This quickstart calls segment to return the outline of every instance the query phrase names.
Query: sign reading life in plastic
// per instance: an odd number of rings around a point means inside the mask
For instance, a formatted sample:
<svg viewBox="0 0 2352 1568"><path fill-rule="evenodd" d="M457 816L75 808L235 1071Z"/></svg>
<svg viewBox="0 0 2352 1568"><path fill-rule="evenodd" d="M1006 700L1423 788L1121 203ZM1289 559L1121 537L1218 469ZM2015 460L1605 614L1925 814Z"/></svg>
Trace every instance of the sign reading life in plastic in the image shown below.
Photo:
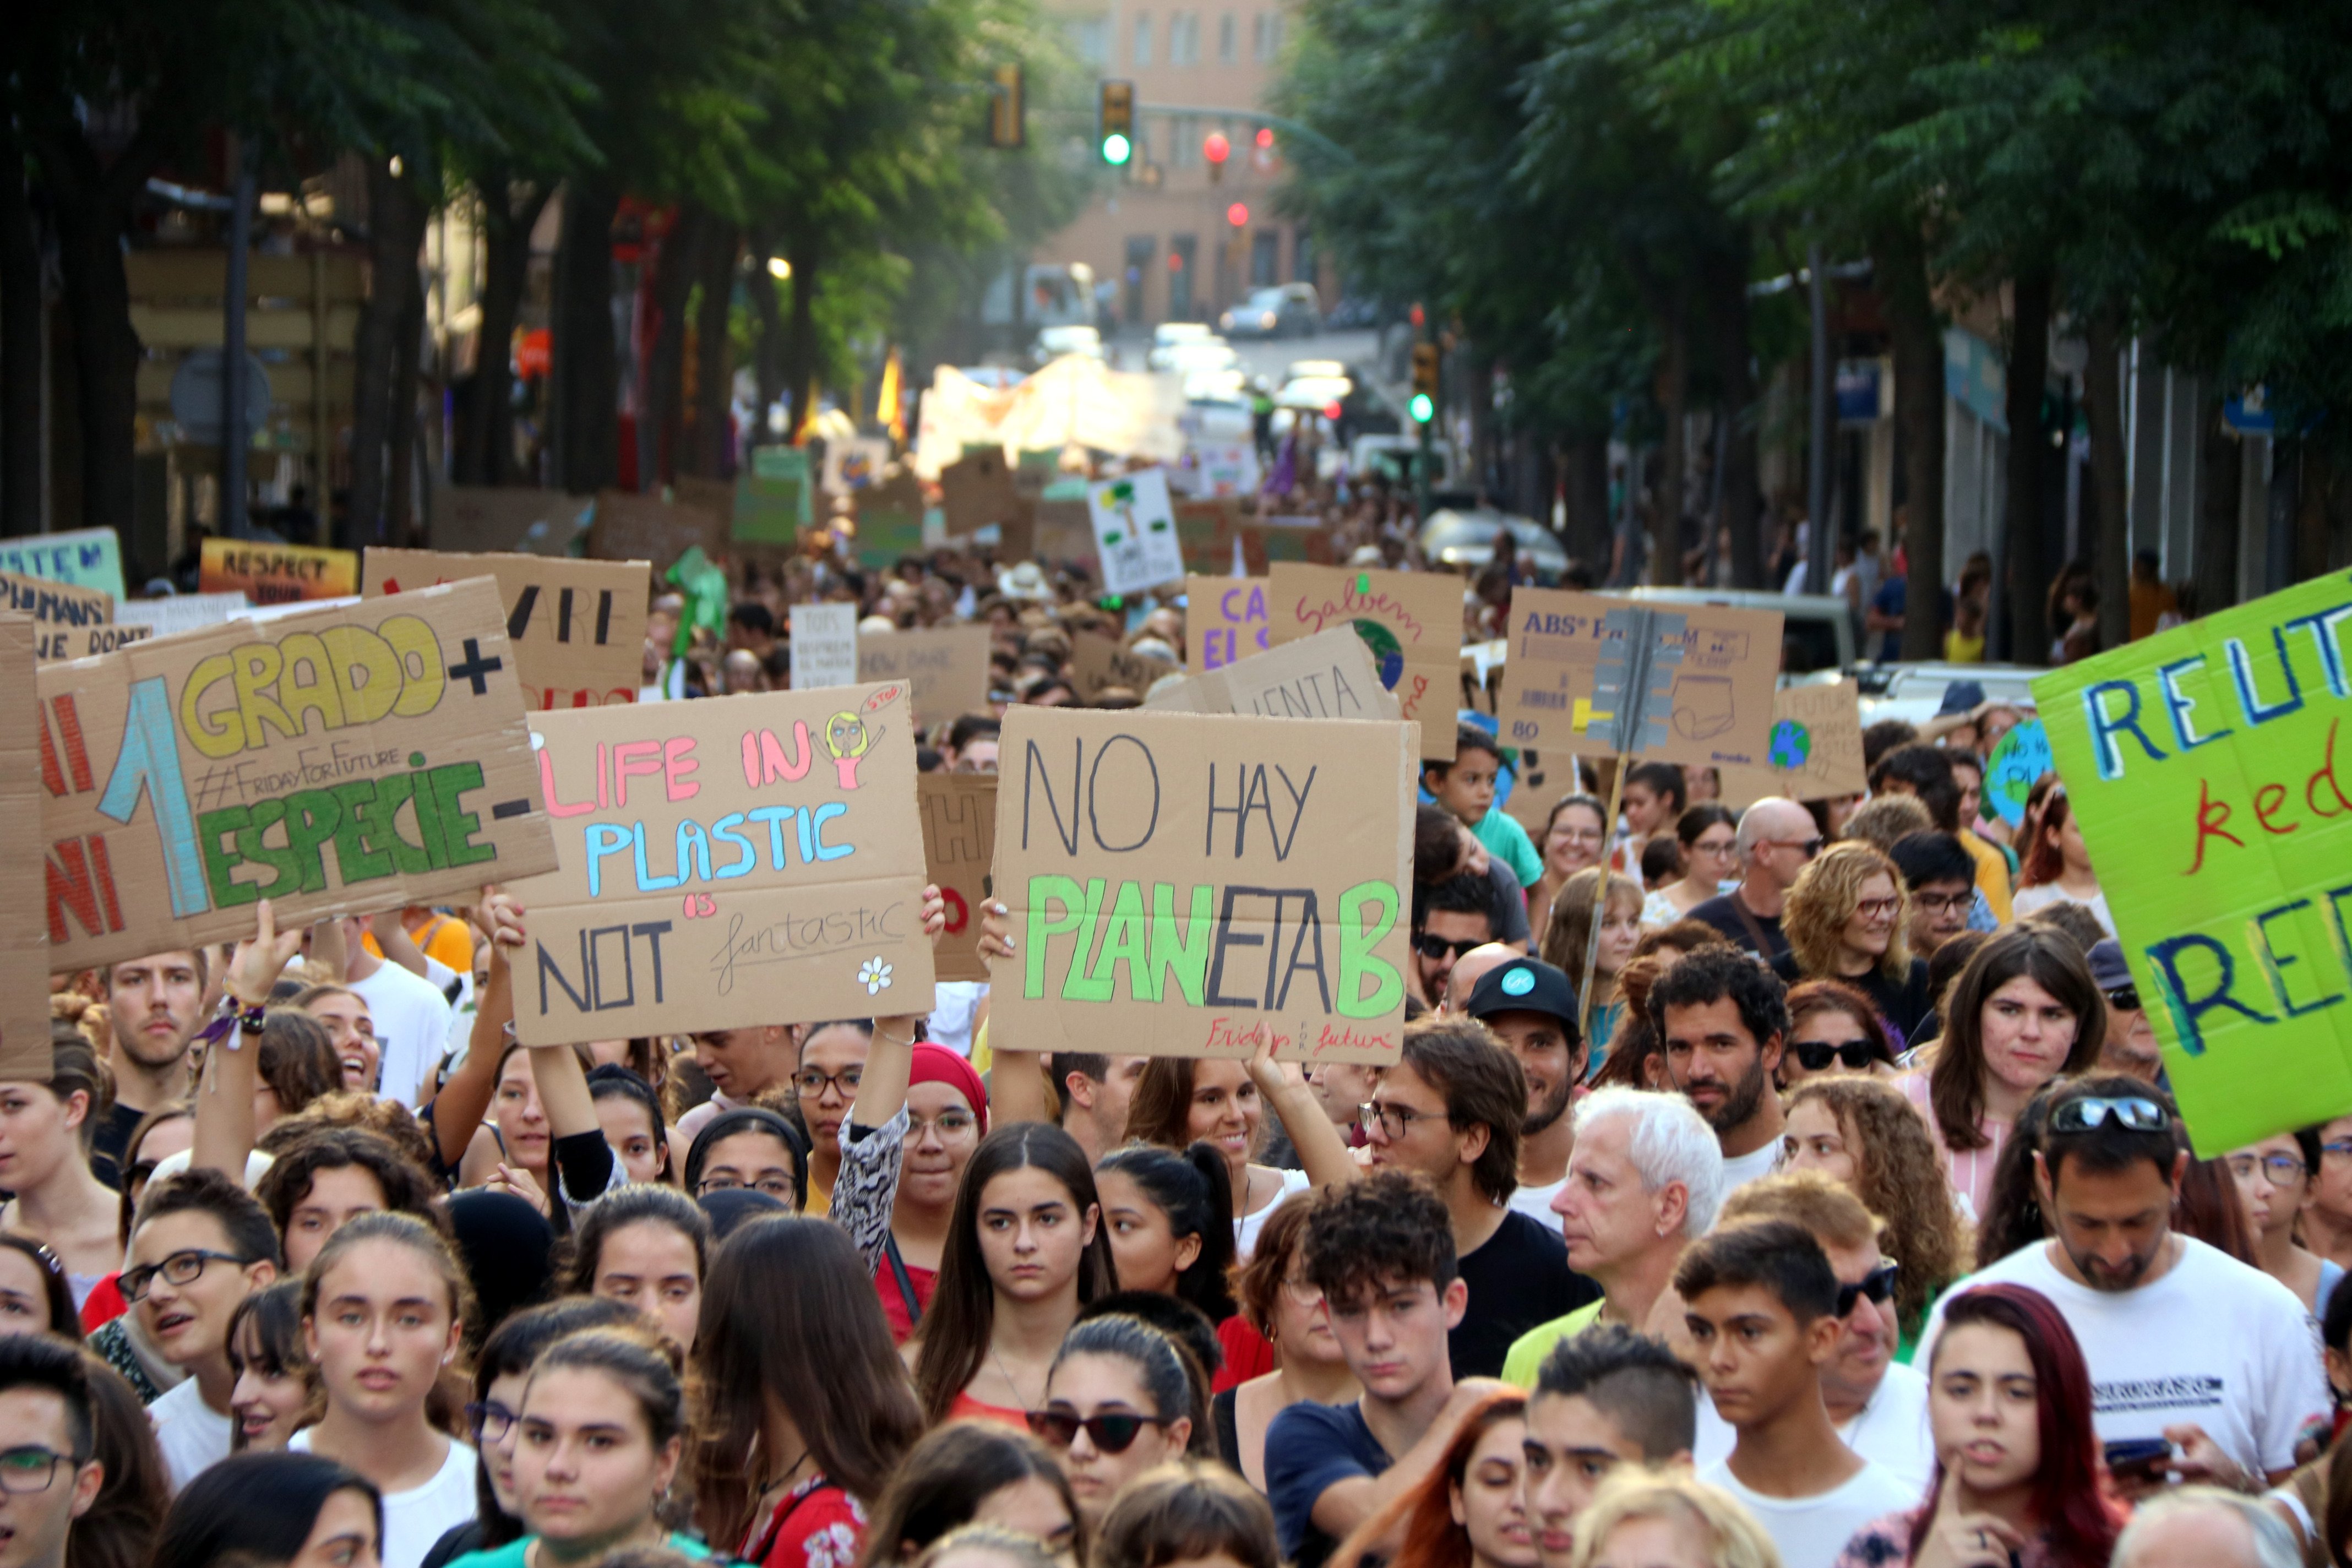
<svg viewBox="0 0 2352 1568"><path fill-rule="evenodd" d="M559 868L511 889L530 911L530 940L515 981L517 1037L533 1045L846 1017L928 1014L933 1007L932 952L919 927L925 842L916 807L915 734L903 683L532 715L539 773L554 826Z"/></svg>

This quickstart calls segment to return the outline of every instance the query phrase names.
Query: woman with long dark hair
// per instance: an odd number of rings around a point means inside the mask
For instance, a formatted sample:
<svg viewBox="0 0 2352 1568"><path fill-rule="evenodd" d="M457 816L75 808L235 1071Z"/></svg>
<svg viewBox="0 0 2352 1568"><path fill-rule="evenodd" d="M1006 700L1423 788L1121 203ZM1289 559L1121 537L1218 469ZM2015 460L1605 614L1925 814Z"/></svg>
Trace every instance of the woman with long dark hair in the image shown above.
<svg viewBox="0 0 2352 1568"><path fill-rule="evenodd" d="M1858 1532L1838 1559L1837 1568L1997 1568L2014 1563L2035 1568L2106 1568L2122 1520L2108 1494L2094 1418L2091 1384L2081 1350L2063 1315L2042 1294L2018 1285L1992 1284L1968 1289L1948 1300L1928 1370L1930 1426L1937 1456L1936 1479L1920 1507L1877 1521Z"/></svg>
<svg viewBox="0 0 2352 1568"><path fill-rule="evenodd" d="M2023 1105L2053 1078L2087 1071L2098 1058L2106 1029L2106 1005L2074 939L2046 928L2022 924L1997 934L1980 947L1954 982L1945 1001L1943 1031L1932 1068L1897 1080L1907 1097L1928 1114L1955 1187L1979 1215L1987 1214L1997 1162Z"/></svg>
<svg viewBox="0 0 2352 1568"><path fill-rule="evenodd" d="M300 1560L340 1563L344 1568L377 1568L383 1528L382 1503L376 1486L338 1462L309 1454L259 1453L233 1455L196 1475L173 1500L159 1530L150 1568L278 1568Z"/></svg>
<svg viewBox="0 0 2352 1568"><path fill-rule="evenodd" d="M936 1289L919 1332L908 1343L918 1395L928 1421L972 1415L1025 1427L1028 1410L1041 1407L1049 1371L1080 1307L1118 1288L1115 1264L1100 1226L1100 1205L1092 1169L1077 1142L1056 1126L1025 1121L1000 1128L979 1143L960 1185Z"/></svg>
<svg viewBox="0 0 2352 1568"><path fill-rule="evenodd" d="M674 1186L634 1184L615 1190L585 1211L573 1235L560 1280L563 1293L610 1298L635 1308L687 1352L694 1345L710 1245L710 1221L700 1207Z"/></svg>
<svg viewBox="0 0 2352 1568"><path fill-rule="evenodd" d="M922 1430L922 1417L871 1283L870 1269L843 1230L825 1221L786 1215L746 1224L719 1249L706 1283L694 1358L699 1385L692 1463L698 1517L707 1539L742 1561L767 1568L835 1568L856 1556L868 1505L880 1498L896 1467Z"/></svg>
<svg viewBox="0 0 2352 1568"><path fill-rule="evenodd" d="M1196 1306L1213 1325L1223 1322L1235 1310L1227 1276L1234 1261L1228 1172L1223 1153L1207 1142L1197 1142L1181 1153L1151 1145L1132 1145L1108 1153L1097 1164L1097 1183L1104 1207L1104 1224L1122 1289L1160 1291Z"/></svg>
<svg viewBox="0 0 2352 1568"><path fill-rule="evenodd" d="M1358 1568L1383 1540L1397 1539L1401 1544L1387 1559L1390 1568L1534 1568L1537 1558L1524 1493L1525 1392L1496 1391L1465 1415L1439 1463L1415 1485L1403 1489L1345 1539L1329 1559L1330 1568Z"/></svg>
<svg viewBox="0 0 2352 1568"><path fill-rule="evenodd" d="M1087 1561L1086 1529L1068 1482L1049 1451L1035 1437L992 1423L955 1422L931 1430L909 1450L871 1512L859 1568L888 1568L907 1563L951 1531L971 1523L1010 1529L1033 1537L1078 1564Z"/></svg>
<svg viewBox="0 0 2352 1568"><path fill-rule="evenodd" d="M2063 784L2049 789L2029 847L2025 847L2021 888L2013 900L2013 911L2020 921L2057 902L2073 902L2086 907L2111 938L2116 931L2105 896L2093 868Z"/></svg>
<svg viewBox="0 0 2352 1568"><path fill-rule="evenodd" d="M1121 1488L1144 1471L1194 1449L1194 1433L1206 1433L1203 1379L1196 1361L1173 1338L1138 1318L1113 1313L1082 1321L1068 1335L1050 1371L1044 1403L1028 1413L1029 1426L1055 1453L1090 1529L1097 1526Z"/></svg>

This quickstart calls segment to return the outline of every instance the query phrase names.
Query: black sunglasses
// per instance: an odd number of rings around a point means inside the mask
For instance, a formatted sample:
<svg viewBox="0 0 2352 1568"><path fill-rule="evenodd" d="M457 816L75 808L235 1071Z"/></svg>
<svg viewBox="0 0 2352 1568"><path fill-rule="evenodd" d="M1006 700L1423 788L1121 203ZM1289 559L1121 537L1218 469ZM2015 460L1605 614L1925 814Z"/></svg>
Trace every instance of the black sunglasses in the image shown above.
<svg viewBox="0 0 2352 1568"><path fill-rule="evenodd" d="M1866 1297L1874 1303L1884 1304L1894 1295L1898 1271L1898 1264L1889 1259L1856 1283L1841 1285L1838 1289L1835 1315L1842 1319L1851 1314L1860 1299Z"/></svg>
<svg viewBox="0 0 2352 1568"><path fill-rule="evenodd" d="M2141 1011L2141 1003L2135 984L2105 991L2103 994L2109 1005L2118 1011L2125 1012Z"/></svg>
<svg viewBox="0 0 2352 1568"><path fill-rule="evenodd" d="M1833 1059L1851 1070L1864 1070L1879 1059L1878 1053L1867 1040L1855 1040L1836 1044L1814 1041L1792 1042L1790 1048L1804 1069L1811 1074L1827 1070Z"/></svg>
<svg viewBox="0 0 2352 1568"><path fill-rule="evenodd" d="M1068 1448L1080 1428L1085 1430L1097 1449L1106 1454L1119 1454L1129 1449L1145 1426L1166 1426L1166 1419L1131 1412L1101 1412L1084 1418L1068 1410L1049 1409L1026 1412L1026 1422L1034 1434L1055 1448Z"/></svg>
<svg viewBox="0 0 2352 1568"><path fill-rule="evenodd" d="M1423 955L1433 960L1442 959L1450 954L1457 961L1469 951L1487 943L1487 939L1469 939L1452 941L1425 932L1414 938L1413 945Z"/></svg>
<svg viewBox="0 0 2352 1568"><path fill-rule="evenodd" d="M2112 1119L2123 1129L2146 1132L2161 1131L2172 1127L2172 1117L2161 1104L2140 1097L2113 1098L2085 1097L2062 1103L2051 1113L2050 1129L2059 1132L2084 1132L2099 1128Z"/></svg>

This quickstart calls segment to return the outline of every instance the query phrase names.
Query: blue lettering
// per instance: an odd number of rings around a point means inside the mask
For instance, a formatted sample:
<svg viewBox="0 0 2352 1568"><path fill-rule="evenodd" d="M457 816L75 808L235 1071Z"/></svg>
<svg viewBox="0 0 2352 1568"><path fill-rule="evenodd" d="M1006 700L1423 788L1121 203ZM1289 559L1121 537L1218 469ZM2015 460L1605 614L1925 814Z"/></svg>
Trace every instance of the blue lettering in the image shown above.
<svg viewBox="0 0 2352 1568"><path fill-rule="evenodd" d="M744 814L733 813L720 818L712 826L711 836L714 841L732 845L739 848L740 856L737 862L716 872L714 879L730 879L749 874L757 865L757 852L751 842L736 829L745 819Z"/></svg>
<svg viewBox="0 0 2352 1568"><path fill-rule="evenodd" d="M782 835L782 824L799 815L798 808L789 806L769 805L757 808L746 815L752 820L767 822L769 829L772 869L782 872L785 866L785 841Z"/></svg>
<svg viewBox="0 0 2352 1568"><path fill-rule="evenodd" d="M2287 685L2287 697L2277 704L2265 706L2257 693L2252 662L2242 638L2224 638L2224 647L2242 710L2250 725L2258 725L2290 715L2303 707L2304 700L2286 653L2283 628L2274 627L2273 633L2282 671Z"/></svg>
<svg viewBox="0 0 2352 1568"><path fill-rule="evenodd" d="M803 835L814 844L814 860L828 861L847 857L855 853L855 846L824 844L822 835L823 825L834 817L845 815L847 808L844 803L831 802L815 808L807 819L810 824Z"/></svg>
<svg viewBox="0 0 2352 1568"><path fill-rule="evenodd" d="M601 894L601 860L607 856L618 853L631 842L631 837L627 831L611 824L590 824L585 830L589 897L594 899Z"/></svg>
<svg viewBox="0 0 2352 1568"><path fill-rule="evenodd" d="M709 841L700 823L687 818L679 823L677 829L675 861L678 868L678 881L688 879L689 864L693 868L693 875L705 881L712 880Z"/></svg>
<svg viewBox="0 0 2352 1568"><path fill-rule="evenodd" d="M2150 761L2162 762L2167 758L2147 737L2141 724L2140 695L2135 683L2110 679L2086 689L2082 695L2100 777L2111 781L2123 776L2124 760L2114 737L2126 731L2137 742ZM2111 692L2123 694L2125 703L2121 712L2110 717L2101 698Z"/></svg>
<svg viewBox="0 0 2352 1568"><path fill-rule="evenodd" d="M635 861L638 889L644 891L664 890L679 885L683 876L676 874L662 878L655 878L648 868L644 825L640 822L633 824Z"/></svg>
<svg viewBox="0 0 2352 1568"><path fill-rule="evenodd" d="M2201 1056L2205 1049L2201 1030L2202 1015L2215 1007L2227 1007L2257 1024L2271 1025L2278 1020L2245 1005L2231 994L2235 966L2227 949L2219 942L2203 934L2191 933L2156 943L2147 950L2148 959L2163 974L2166 1005L2183 1049L2192 1056ZM2179 957L2190 949L2210 953L2219 975L2210 993L2193 999L2179 968Z"/></svg>
<svg viewBox="0 0 2352 1568"><path fill-rule="evenodd" d="M2340 700L2352 695L2352 682L2348 682L2337 629L2346 619L2352 619L2352 603L2290 619L2284 624L2283 630L2307 627L2322 664L2324 677L2331 695Z"/></svg>
<svg viewBox="0 0 2352 1568"><path fill-rule="evenodd" d="M2158 668L2156 674L2170 721L2174 737L2180 751L2184 752L2234 733L2234 730L2223 730L2210 735L2200 736L2194 731L2192 716L2195 700L2181 691L2177 683L2179 673L2204 666L2205 656L2200 653Z"/></svg>
<svg viewBox="0 0 2352 1568"><path fill-rule="evenodd" d="M2323 996L2300 1006L2289 996L2284 969L2303 960L2300 954L2279 954L2273 946L2268 929L2271 921L2309 907L2310 900L2303 899L2264 911L2252 922L2252 948L2274 999L2288 1017L2296 1017L2331 1006L2346 999L2343 992Z"/></svg>

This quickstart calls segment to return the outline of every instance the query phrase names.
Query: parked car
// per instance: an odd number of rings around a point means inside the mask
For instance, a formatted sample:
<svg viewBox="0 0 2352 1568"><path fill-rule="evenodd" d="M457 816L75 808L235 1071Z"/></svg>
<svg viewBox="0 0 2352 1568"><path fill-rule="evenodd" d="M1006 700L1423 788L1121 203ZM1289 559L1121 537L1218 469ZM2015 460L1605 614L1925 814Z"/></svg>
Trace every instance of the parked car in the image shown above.
<svg viewBox="0 0 2352 1568"><path fill-rule="evenodd" d="M1313 285L1303 281L1256 289L1236 306L1221 313L1218 325L1227 335L1268 338L1289 336L1311 336L1320 330L1320 312Z"/></svg>
<svg viewBox="0 0 2352 1568"><path fill-rule="evenodd" d="M2034 706L2030 682L2048 671L2036 668L2008 664L1919 663L1867 663L1855 666L1851 672L1860 685L1860 705L1864 725L1887 719L1901 719L1918 725L1934 717L1941 709L1946 689L1956 681L1974 681L1982 689L1986 700L2009 702L2029 710Z"/></svg>
<svg viewBox="0 0 2352 1568"><path fill-rule="evenodd" d="M1105 350L1098 330L1092 325L1061 325L1044 328L1038 333L1030 356L1040 366L1056 358L1074 353L1097 362L1105 359Z"/></svg>
<svg viewBox="0 0 2352 1568"><path fill-rule="evenodd" d="M1009 367L998 365L960 366L960 374L982 385L999 391L1006 391L1020 384L1026 377L1023 372Z"/></svg>
<svg viewBox="0 0 2352 1568"><path fill-rule="evenodd" d="M1493 561L1495 539L1507 528L1520 557L1532 564L1543 582L1557 583L1569 565L1569 555L1557 537L1531 520L1487 509L1465 510L1444 510L1433 511L1419 532L1418 542L1425 559L1450 566L1470 566L1474 575Z"/></svg>
<svg viewBox="0 0 2352 1568"><path fill-rule="evenodd" d="M1682 602L1780 612L1785 617L1780 670L1782 685L1790 683L1791 678L1824 671L1839 672L1853 662L1854 633L1849 608L1843 599L1832 596L1691 587L1641 586L1623 591L1637 599L1664 603Z"/></svg>

